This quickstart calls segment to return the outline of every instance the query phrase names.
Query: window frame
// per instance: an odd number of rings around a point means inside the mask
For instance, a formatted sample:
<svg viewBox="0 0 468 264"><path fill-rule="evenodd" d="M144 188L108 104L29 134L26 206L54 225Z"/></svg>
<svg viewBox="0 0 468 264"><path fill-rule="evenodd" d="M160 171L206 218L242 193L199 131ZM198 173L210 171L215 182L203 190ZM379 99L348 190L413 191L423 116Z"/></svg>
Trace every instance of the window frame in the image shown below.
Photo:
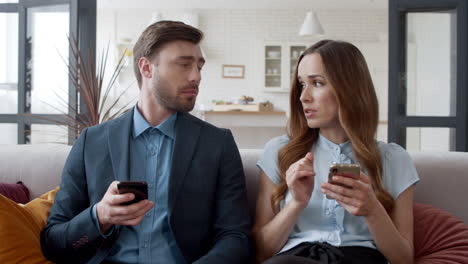
<svg viewBox="0 0 468 264"><path fill-rule="evenodd" d="M468 105L466 102L468 98L467 72L467 37L468 33L467 26L467 2L464 0L395 0L389 2L389 62L388 127L388 142L394 142L406 148L406 128L411 127L455 128L455 135L451 135L450 151L468 151ZM454 116L441 117L439 116L408 116L406 109L407 104L406 100L407 96L406 79L407 74L406 69L407 56L406 39L407 14L413 12L426 12L445 11L447 10L455 10L457 19L456 24L457 50L456 75L456 107Z"/></svg>
<svg viewBox="0 0 468 264"><path fill-rule="evenodd" d="M31 114L31 106L27 104L30 94L28 87L26 72L26 55L28 51L26 42L27 26L27 12L28 8L53 5L68 4L70 17L69 29L70 35L77 39L79 49L87 51L83 55L84 60L87 61L89 56L95 58L96 36L96 11L97 5L96 0L21 0L17 3L0 4L0 13L18 13L18 31L19 36L18 41L18 110L16 114L0 114L0 123L10 123L18 125L18 135L17 144L26 144L30 143L31 124L44 124L57 125L51 120L66 121L65 115L59 114ZM69 105L68 114L73 116L73 109L80 109L80 112L88 111L82 101L78 102L79 95L73 86L71 80L68 81L68 103ZM70 128L68 130L68 143L73 144L77 137L77 132ZM76 59L69 55L69 62L71 65L76 64ZM72 54L70 47L69 54Z"/></svg>

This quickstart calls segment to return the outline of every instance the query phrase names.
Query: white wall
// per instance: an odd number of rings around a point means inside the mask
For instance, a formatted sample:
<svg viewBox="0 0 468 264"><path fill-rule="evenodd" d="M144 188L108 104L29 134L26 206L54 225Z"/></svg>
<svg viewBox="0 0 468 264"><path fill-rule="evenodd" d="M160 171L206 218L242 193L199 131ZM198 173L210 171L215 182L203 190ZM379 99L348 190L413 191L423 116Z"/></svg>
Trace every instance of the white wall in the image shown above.
<svg viewBox="0 0 468 264"><path fill-rule="evenodd" d="M302 43L309 46L321 39L316 37L302 37L298 35L299 28L303 21L307 10L301 9L291 10L235 9L228 10L199 9L189 11L198 14L199 28L206 34L202 45L207 61L202 73L202 79L197 104L206 107L215 99L233 99L245 95L251 96L258 100L269 100L274 103L276 110L288 111L288 93L271 93L262 91L263 85L262 65L263 61L263 45L269 42L290 43ZM366 57L378 94L381 106L380 111L380 120L386 120L388 75L387 71L388 57L387 30L388 26L387 9L369 10L315 10L326 33L323 38L339 39L349 41L358 46ZM106 44L109 39L114 45L126 39L130 39L134 42L150 21L153 12L159 12L163 19L181 19L186 10L169 9L165 10L131 9L120 10L116 9L99 9L98 14L98 47ZM245 79L222 79L221 74L221 68L223 64L236 64L245 65ZM136 98L139 89L135 86L127 98ZM379 138L386 141L386 125L384 130L379 130ZM133 78L131 66L126 76Z"/></svg>
<svg viewBox="0 0 468 264"><path fill-rule="evenodd" d="M134 0L130 1L126 0L97 0L98 8L117 9L115 8L128 9L136 7L149 10L157 8L166 9L247 9L308 9L312 8L331 9L345 9L350 11L359 10L377 9L378 8L383 9L388 7L388 0L301 0L254 0L256 1L248 0L173 0L169 1L163 0Z"/></svg>
<svg viewBox="0 0 468 264"><path fill-rule="evenodd" d="M203 70L203 76L198 103L209 103L213 99L220 99L220 97L238 97L243 94L247 94L256 98L265 98L273 100L278 108L287 109L286 94L281 95L262 92L263 82L261 69L263 44L270 42L291 42L312 45L318 38L298 36L299 27L305 15L304 10L196 10L199 16L199 28L204 31L205 37L202 47L208 62ZM347 40L357 45L365 55L376 83L380 86L386 86L387 52L387 43L380 41L379 36L387 34L387 14L386 10L355 11L351 13L346 10L325 10L317 12L326 32L326 38ZM125 39L130 39L134 42L145 27L149 24L153 10L129 9L131 10L98 10L98 48L106 45L109 39L114 45ZM240 64L246 66L246 72L245 79L221 79L221 64ZM179 19L184 11L164 10L157 10L163 14L163 19Z"/></svg>

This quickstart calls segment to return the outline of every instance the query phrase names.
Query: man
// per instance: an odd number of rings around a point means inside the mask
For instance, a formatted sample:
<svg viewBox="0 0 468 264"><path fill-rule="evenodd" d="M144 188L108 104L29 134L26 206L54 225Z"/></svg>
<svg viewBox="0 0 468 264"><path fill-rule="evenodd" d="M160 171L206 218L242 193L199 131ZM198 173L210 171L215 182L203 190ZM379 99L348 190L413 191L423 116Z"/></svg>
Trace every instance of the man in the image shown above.
<svg viewBox="0 0 468 264"><path fill-rule="evenodd" d="M53 262L68 263L98 263L102 262L137 263L244 263L249 261L251 256L249 232L250 227L243 170L238 149L229 130L216 128L188 114L194 106L201 77L201 70L205 62L199 46L204 33L180 22L162 21L151 25L142 33L134 48L134 68L140 89L140 97L136 106L121 117L83 131L71 151L64 168L60 190L57 195L45 228L41 234L41 244L44 255ZM130 181L146 181L148 185L148 199L129 205L121 205L134 199L134 193L118 194L117 182Z"/></svg>

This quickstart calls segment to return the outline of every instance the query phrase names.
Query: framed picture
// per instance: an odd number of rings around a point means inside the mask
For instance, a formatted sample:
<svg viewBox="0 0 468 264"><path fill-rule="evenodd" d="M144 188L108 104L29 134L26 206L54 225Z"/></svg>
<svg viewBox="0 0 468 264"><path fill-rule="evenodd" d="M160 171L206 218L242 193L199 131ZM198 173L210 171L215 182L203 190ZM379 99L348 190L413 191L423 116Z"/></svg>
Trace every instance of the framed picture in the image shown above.
<svg viewBox="0 0 468 264"><path fill-rule="evenodd" d="M245 72L245 66L243 65L222 65L222 77L225 78L236 78L240 79L244 78Z"/></svg>

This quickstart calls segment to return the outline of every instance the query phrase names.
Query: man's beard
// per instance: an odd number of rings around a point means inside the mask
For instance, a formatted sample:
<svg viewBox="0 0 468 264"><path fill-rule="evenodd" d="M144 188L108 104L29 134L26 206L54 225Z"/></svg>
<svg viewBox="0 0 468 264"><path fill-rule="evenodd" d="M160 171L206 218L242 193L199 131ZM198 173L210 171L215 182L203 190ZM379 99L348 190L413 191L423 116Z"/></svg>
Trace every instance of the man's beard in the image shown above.
<svg viewBox="0 0 468 264"><path fill-rule="evenodd" d="M198 93L198 85L194 84L190 84L182 87L177 88L176 94L174 97L171 93L169 86L165 80L159 76L153 83L152 87L153 93L155 97L159 104L169 110L177 112L187 112L191 111L194 107L196 100L196 96L184 98L179 95L179 92L188 89L195 89Z"/></svg>

